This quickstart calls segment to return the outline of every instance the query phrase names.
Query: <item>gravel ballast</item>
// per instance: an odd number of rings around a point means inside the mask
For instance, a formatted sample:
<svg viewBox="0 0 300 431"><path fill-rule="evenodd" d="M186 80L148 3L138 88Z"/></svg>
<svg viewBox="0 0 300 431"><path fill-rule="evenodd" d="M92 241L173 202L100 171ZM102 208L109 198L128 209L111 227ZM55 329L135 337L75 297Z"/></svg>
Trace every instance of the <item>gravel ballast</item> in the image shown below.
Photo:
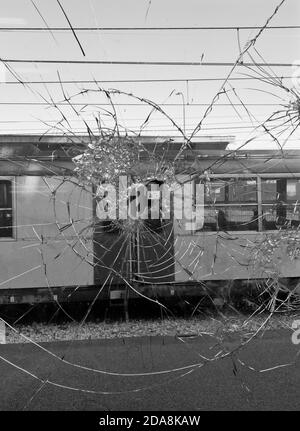
<svg viewBox="0 0 300 431"><path fill-rule="evenodd" d="M292 322L300 318L300 313L287 314L273 315L269 320L267 315L255 317L245 316L218 316L214 318L196 318L186 319L180 318L176 319L156 320L132 320L128 322L87 322L83 324L75 322L60 324L53 324L34 323L30 325L25 325L19 324L12 326L14 330L6 325L6 343L24 343L32 341L39 342L47 342L73 340L104 339L149 336L195 336L203 334L217 335L224 332L235 333L249 333L257 331L263 325L264 330L284 328L282 329L292 329Z"/></svg>

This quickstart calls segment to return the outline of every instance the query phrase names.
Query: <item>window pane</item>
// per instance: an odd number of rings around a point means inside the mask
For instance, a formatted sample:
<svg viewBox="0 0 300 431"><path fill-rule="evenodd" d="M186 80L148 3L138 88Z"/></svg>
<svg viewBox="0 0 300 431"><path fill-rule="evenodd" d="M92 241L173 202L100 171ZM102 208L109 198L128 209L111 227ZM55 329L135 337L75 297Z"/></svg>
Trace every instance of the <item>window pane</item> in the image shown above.
<svg viewBox="0 0 300 431"><path fill-rule="evenodd" d="M12 208L11 181L4 180L0 182L0 237L13 237L12 222Z"/></svg>
<svg viewBox="0 0 300 431"><path fill-rule="evenodd" d="M256 180L250 180L238 179L233 182L229 183L228 187L229 191L228 196L228 201L231 202L250 202L254 201L254 203L257 199L257 189Z"/></svg>
<svg viewBox="0 0 300 431"><path fill-rule="evenodd" d="M277 204L269 204L271 205L264 204L262 207L263 214L262 221L262 225L264 230L273 230L286 228L291 227L298 227L300 224L300 204L282 204L281 202Z"/></svg>
<svg viewBox="0 0 300 431"><path fill-rule="evenodd" d="M288 179L287 182L287 201L300 201L300 180L298 179Z"/></svg>
<svg viewBox="0 0 300 431"><path fill-rule="evenodd" d="M205 202L209 203L220 202L225 202L225 191L226 181L210 181L212 182L207 182L205 185Z"/></svg>
<svg viewBox="0 0 300 431"><path fill-rule="evenodd" d="M208 203L225 203L250 202L257 202L257 185L256 180L250 179L241 179L228 179L208 182L206 185L205 202Z"/></svg>
<svg viewBox="0 0 300 431"><path fill-rule="evenodd" d="M281 201L285 202L286 201L287 193L287 179L285 178L277 178L279 179L274 179L262 180L262 185L261 183L262 191L262 202L265 203L273 203L277 201Z"/></svg>
<svg viewBox="0 0 300 431"><path fill-rule="evenodd" d="M0 181L0 208L10 208L12 207L11 188L11 182L9 181Z"/></svg>
<svg viewBox="0 0 300 431"><path fill-rule="evenodd" d="M0 237L11 237L13 236L12 227L12 210L1 210L0 208Z"/></svg>
<svg viewBox="0 0 300 431"><path fill-rule="evenodd" d="M205 208L205 215L204 230L217 231L215 230L233 231L258 230L258 216L257 205L237 206L215 206L217 207L207 206Z"/></svg>
<svg viewBox="0 0 300 431"><path fill-rule="evenodd" d="M266 202L271 201L275 202L277 198L277 180L273 179L269 179L271 180L262 180L261 186L262 194L262 202Z"/></svg>
<svg viewBox="0 0 300 431"><path fill-rule="evenodd" d="M300 200L300 180L295 178L278 178L274 179L262 180L262 225L264 230L281 229L299 226Z"/></svg>

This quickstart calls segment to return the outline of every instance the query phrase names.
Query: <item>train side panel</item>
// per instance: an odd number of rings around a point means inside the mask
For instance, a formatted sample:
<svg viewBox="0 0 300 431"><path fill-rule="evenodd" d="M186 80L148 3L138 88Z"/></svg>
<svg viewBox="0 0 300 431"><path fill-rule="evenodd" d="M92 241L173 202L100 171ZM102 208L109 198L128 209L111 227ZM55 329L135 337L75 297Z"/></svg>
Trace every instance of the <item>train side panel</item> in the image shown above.
<svg viewBox="0 0 300 431"><path fill-rule="evenodd" d="M174 242L175 258L176 282L180 283L193 282L197 282L203 280L222 280L241 279L264 278L276 276L283 277L299 277L300 271L300 259L288 255L289 240L283 240L277 248L272 252L264 252L268 236L271 240L281 233L245 232L241 233L235 232L230 233L220 232L216 232L202 233L200 232L193 235L189 234L177 234Z"/></svg>
<svg viewBox="0 0 300 431"><path fill-rule="evenodd" d="M92 255L93 245L88 226L92 218L92 194L75 185L71 180L67 181L57 177L20 176L14 178L14 206L13 210L14 238L10 239L1 239L0 246L1 271L0 276L0 289L29 288L64 286L91 285L94 283L92 263L93 259ZM87 231L85 235L80 235L83 240L79 240L78 232L83 230Z"/></svg>

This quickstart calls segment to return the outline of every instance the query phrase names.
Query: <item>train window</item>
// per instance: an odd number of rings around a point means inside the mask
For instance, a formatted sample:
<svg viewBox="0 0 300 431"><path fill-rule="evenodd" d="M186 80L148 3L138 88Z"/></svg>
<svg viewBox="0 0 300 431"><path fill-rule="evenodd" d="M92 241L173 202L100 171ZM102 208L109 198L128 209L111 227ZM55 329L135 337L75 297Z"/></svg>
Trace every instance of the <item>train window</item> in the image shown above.
<svg viewBox="0 0 300 431"><path fill-rule="evenodd" d="M229 202L256 202L257 198L257 187L256 180L244 180L238 179L228 184L228 190L229 196L228 198Z"/></svg>
<svg viewBox="0 0 300 431"><path fill-rule="evenodd" d="M273 203L280 199L282 199L285 192L284 191L286 187L286 179L280 179L282 178L278 179L263 179L261 184L262 202L265 203Z"/></svg>
<svg viewBox="0 0 300 431"><path fill-rule="evenodd" d="M276 178L272 179L262 180L262 225L264 230L284 229L288 227L298 227L300 224L300 179L294 178Z"/></svg>
<svg viewBox="0 0 300 431"><path fill-rule="evenodd" d="M239 231L258 230L258 217L257 196L257 184L256 179L247 179L233 178L235 179L213 180L206 184L205 201L205 218L203 230L217 231L218 230Z"/></svg>
<svg viewBox="0 0 300 431"><path fill-rule="evenodd" d="M13 219L12 208L12 182L8 180L0 180L0 238L8 238L13 236L12 219Z"/></svg>
<svg viewBox="0 0 300 431"><path fill-rule="evenodd" d="M257 185L256 180L250 179L241 179L237 178L235 179L231 179L220 181L211 181L208 183L206 183L205 200L206 203L228 203L251 202L257 202Z"/></svg>
<svg viewBox="0 0 300 431"><path fill-rule="evenodd" d="M287 179L287 201L293 201L291 202L300 201L300 179Z"/></svg>
<svg viewBox="0 0 300 431"><path fill-rule="evenodd" d="M205 202L207 203L220 202L225 202L225 192L226 182L224 181L211 181L213 182L206 183L205 186Z"/></svg>
<svg viewBox="0 0 300 431"><path fill-rule="evenodd" d="M256 205L247 205L243 206L237 205L227 206L205 206L205 219L204 226L203 230L210 231L215 231L219 230L228 231L239 231L258 230L258 211Z"/></svg>

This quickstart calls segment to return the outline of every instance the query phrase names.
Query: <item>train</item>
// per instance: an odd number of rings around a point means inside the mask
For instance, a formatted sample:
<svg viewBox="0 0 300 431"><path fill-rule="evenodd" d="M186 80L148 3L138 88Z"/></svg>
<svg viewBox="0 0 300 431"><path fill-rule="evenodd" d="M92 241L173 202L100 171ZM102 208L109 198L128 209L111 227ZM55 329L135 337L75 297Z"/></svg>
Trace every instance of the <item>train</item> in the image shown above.
<svg viewBox="0 0 300 431"><path fill-rule="evenodd" d="M227 148L235 138L223 136L206 136L193 139L184 151L181 137L147 136L132 138L149 151L154 151L174 163L176 175L195 185L201 185L202 197L197 209L204 217L190 229L185 229L183 221L176 218L171 207L168 218L162 212L161 179L153 177L146 183L148 204L155 202L161 215L152 220L130 220L118 225L110 220L97 220L97 194L93 186L80 184L75 172L74 158L85 151L90 141L90 136L28 135L0 135L0 304L29 304L53 302L62 303L69 302L124 299L141 297L153 299L198 296L209 289L210 294L234 285L237 289L255 280L276 280L294 289L299 289L300 271L300 150L232 150ZM147 167L147 157L141 158L140 163ZM198 204L192 195L193 206Z"/></svg>

